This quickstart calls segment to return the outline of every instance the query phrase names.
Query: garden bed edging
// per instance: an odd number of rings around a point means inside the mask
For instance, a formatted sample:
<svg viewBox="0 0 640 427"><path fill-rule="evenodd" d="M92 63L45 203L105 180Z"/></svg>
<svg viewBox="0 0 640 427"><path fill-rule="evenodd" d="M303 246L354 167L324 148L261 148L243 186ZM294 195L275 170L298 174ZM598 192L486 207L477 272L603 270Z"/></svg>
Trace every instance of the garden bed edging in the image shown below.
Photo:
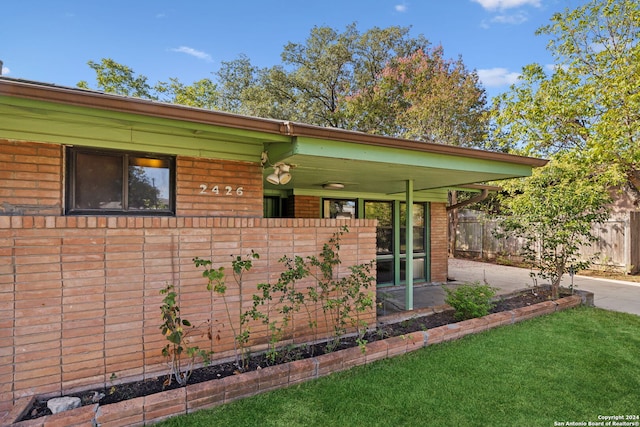
<svg viewBox="0 0 640 427"><path fill-rule="evenodd" d="M359 346L309 358L272 366L241 374L190 385L176 389L105 405L94 404L56 414L16 423L31 406L36 396L21 398L0 424L17 427L74 426L97 426L106 427L146 425L158 422L171 417L217 406L265 392L286 387L380 360L412 352L427 346L457 339L464 336L582 305L593 305L593 293L576 290L574 295L508 311L495 313L482 317L445 325L424 331L420 331L368 343L364 352ZM441 311L444 307L432 308Z"/></svg>

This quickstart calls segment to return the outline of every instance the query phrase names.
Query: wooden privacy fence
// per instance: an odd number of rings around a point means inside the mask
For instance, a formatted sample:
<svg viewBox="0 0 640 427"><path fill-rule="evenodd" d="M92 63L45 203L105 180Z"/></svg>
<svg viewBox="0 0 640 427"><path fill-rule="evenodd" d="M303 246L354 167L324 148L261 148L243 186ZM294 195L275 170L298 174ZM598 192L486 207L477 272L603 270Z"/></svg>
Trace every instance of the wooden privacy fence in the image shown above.
<svg viewBox="0 0 640 427"><path fill-rule="evenodd" d="M594 264L604 269L614 269L633 274L640 272L640 212L626 212L617 214L603 224L594 226L594 232L598 239L592 246L583 246L580 251L583 258L587 259L597 255ZM501 257L520 261L520 254L524 244L524 239L508 238L495 238L494 233L499 227L499 219L489 218L482 212L467 210L462 210L459 214L458 225L456 229L456 236L455 255L460 257L476 259L492 260Z"/></svg>

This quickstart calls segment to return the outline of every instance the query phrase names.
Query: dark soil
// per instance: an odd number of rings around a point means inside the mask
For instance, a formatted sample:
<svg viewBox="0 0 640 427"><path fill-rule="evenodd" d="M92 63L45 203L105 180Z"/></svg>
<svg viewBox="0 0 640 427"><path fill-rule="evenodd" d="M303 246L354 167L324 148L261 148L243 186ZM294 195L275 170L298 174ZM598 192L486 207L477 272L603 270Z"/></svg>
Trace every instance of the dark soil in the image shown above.
<svg viewBox="0 0 640 427"><path fill-rule="evenodd" d="M218 364L200 368L193 371L188 383L193 384L225 377L274 365L312 357L330 352L357 346L354 338L343 338L332 349L325 343L313 345L304 345L279 350L278 359L274 361L270 360L263 354L253 356L249 361L248 367L242 371L234 362ZM97 389L70 395L80 398L83 406L99 402L102 405L114 403L181 387L176 381L166 386L167 375L157 377L139 381L115 385L102 389ZM426 330L444 325L459 322L454 317L453 309L442 312L408 319L400 322L381 325L375 330L366 334L365 341L371 342L417 331ZM546 289L533 289L505 299L499 299L490 313L506 311L550 300L550 291ZM38 399L21 420L33 419L52 414L46 404L46 400Z"/></svg>

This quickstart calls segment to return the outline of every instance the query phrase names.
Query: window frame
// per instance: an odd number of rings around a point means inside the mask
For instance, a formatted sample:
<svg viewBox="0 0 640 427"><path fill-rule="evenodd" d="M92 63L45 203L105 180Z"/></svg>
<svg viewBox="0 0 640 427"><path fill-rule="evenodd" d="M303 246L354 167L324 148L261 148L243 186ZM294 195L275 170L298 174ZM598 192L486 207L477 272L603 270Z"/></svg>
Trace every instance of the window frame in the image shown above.
<svg viewBox="0 0 640 427"><path fill-rule="evenodd" d="M171 155L142 152L85 147L72 147L67 147L65 175L66 179L65 210L65 215L115 215L138 216L175 216L176 208L176 157ZM122 208L98 208L94 209L74 208L76 204L77 174L78 167L77 160L78 154L101 155L120 158L122 163ZM128 205L129 161L130 157L167 161L169 166L169 200L167 209L129 209Z"/></svg>

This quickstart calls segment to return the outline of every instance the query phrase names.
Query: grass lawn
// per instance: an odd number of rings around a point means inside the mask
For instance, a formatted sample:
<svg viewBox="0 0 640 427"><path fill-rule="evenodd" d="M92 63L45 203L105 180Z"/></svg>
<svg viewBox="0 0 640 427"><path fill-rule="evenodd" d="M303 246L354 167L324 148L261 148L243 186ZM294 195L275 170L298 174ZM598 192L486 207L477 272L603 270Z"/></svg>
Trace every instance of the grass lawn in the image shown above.
<svg viewBox="0 0 640 427"><path fill-rule="evenodd" d="M464 338L458 341L432 346L404 356L381 361L290 388L264 394L209 410L167 420L161 426L493 426L553 426L568 422L599 422L598 415L640 415L640 317L592 308L577 308Z"/></svg>

